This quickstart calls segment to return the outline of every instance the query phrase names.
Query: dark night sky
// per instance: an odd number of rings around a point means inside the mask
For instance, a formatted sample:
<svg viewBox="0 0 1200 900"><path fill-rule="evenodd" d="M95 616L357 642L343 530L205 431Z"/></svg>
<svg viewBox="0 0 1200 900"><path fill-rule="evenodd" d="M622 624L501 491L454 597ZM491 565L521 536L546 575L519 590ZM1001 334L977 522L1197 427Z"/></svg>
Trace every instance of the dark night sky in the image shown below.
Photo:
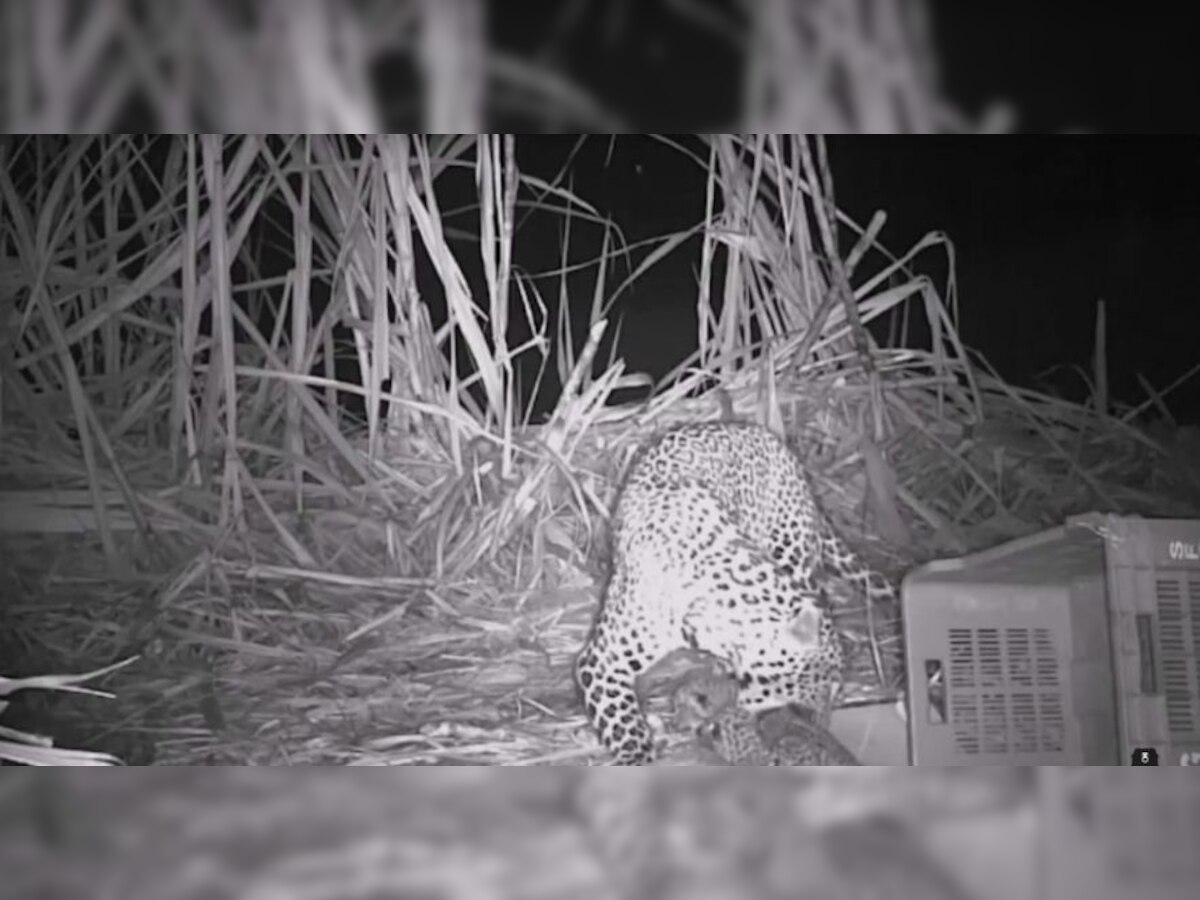
<svg viewBox="0 0 1200 900"><path fill-rule="evenodd" d="M1110 376L1116 397L1135 404L1144 398L1133 377L1137 371L1161 388L1199 361L1200 316L1194 262L1200 253L1200 141L1194 139L1063 137L1058 138L899 139L843 138L829 141L839 204L862 224L879 208L889 213L882 240L895 254L905 251L929 230L946 231L956 245L962 332L966 344L984 353L1009 381L1027 384L1036 373L1059 364L1089 365L1097 300L1108 303ZM629 242L690 226L702 218L703 180L699 169L681 164L678 153L644 138L630 136L610 147L604 139L592 139L575 161L575 189L615 219ZM662 375L694 347L695 247L663 262L637 284L626 302L622 352L633 370ZM574 142L566 138L525 137L518 141L522 169L548 177ZM1200 422L1200 377L1168 403L1177 418ZM930 252L918 268L945 285L944 255ZM571 295L590 297L591 281L572 282ZM1060 389L1082 385L1068 377L1054 382ZM517 240L543 243L535 231Z"/></svg>
<svg viewBox="0 0 1200 900"><path fill-rule="evenodd" d="M949 140L844 140L831 143L840 202L861 221L877 206L891 214L885 238L893 251L907 248L929 229L944 229L956 243L964 340L984 353L1008 378L1018 381L1057 363L1090 364L1098 299L1107 304L1111 386L1118 397L1139 403L1144 397L1132 376L1139 371L1160 388L1200 361L1195 338L1200 332L1200 308L1193 263L1200 246L1200 140L1175 138L1106 138L1088 137ZM1200 378L1171 405L1177 414L1200 420Z"/></svg>

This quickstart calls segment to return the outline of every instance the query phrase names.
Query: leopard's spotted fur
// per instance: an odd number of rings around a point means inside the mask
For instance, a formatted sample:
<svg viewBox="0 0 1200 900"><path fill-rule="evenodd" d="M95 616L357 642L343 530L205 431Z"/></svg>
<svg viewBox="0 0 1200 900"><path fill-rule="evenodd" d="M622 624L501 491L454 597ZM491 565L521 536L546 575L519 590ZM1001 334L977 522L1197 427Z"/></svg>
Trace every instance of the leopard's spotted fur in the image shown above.
<svg viewBox="0 0 1200 900"><path fill-rule="evenodd" d="M894 586L861 562L829 525L817 506L803 465L771 431L755 425L722 422L686 425L667 432L636 459L617 503L613 523L613 567L595 626L576 662L576 673L589 719L618 765L649 765L656 756L653 735L635 690L639 676L673 651L688 647L710 653L730 666L739 683L739 705L752 713L793 703L815 711L820 725L827 726L829 708L841 683L844 652L828 608L826 586L835 584L835 597L847 586L869 598L895 598Z"/></svg>
<svg viewBox="0 0 1200 900"><path fill-rule="evenodd" d="M675 692L674 701L676 722L682 729L695 735L702 748L729 765L766 766L861 765L854 754L830 732L813 721L804 711L787 706L755 714L737 706L737 687L734 681L717 673L708 673L688 680Z"/></svg>

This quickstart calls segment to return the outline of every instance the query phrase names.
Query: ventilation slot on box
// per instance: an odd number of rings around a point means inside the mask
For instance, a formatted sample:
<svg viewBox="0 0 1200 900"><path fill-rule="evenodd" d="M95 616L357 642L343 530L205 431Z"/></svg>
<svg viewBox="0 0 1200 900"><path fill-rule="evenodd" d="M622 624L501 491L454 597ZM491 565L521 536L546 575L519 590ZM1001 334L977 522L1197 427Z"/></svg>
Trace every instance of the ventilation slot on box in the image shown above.
<svg viewBox="0 0 1200 900"><path fill-rule="evenodd" d="M1052 633L1048 628L954 628L948 632L950 715L957 750L969 755L1018 753L1063 752L1065 748L1066 721L1059 664Z"/></svg>
<svg viewBox="0 0 1200 900"><path fill-rule="evenodd" d="M1155 581L1163 686L1169 732L1176 738L1200 739L1198 731L1200 687L1200 674L1197 670L1197 655L1200 650L1200 582L1182 578L1160 578Z"/></svg>

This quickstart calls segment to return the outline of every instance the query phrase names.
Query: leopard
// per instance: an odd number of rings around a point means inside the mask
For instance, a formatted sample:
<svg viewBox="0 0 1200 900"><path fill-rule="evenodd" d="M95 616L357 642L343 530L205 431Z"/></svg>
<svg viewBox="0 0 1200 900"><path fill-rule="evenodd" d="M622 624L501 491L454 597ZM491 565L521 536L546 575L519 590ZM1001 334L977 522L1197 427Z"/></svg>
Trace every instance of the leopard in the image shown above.
<svg viewBox="0 0 1200 900"><path fill-rule="evenodd" d="M842 684L846 653L835 623L834 599L845 606L848 597L865 597L867 603L896 603L895 583L865 563L837 533L817 503L808 470L786 444L768 428L752 422L687 423L666 431L636 454L618 494L611 522L611 567L593 625L575 661L574 672L587 719L616 766L654 766L660 750L637 689L642 675L677 650L700 650L727 665L738 683L738 706L754 713L791 704L813 711L824 728Z"/></svg>
<svg viewBox="0 0 1200 900"><path fill-rule="evenodd" d="M672 699L676 724L683 730L695 736L702 756L723 765L776 766L813 766L817 765L858 766L862 763L836 736L813 721L809 711L789 706L774 709L755 715L737 705L737 682L716 672L707 672L686 680L677 688Z"/></svg>

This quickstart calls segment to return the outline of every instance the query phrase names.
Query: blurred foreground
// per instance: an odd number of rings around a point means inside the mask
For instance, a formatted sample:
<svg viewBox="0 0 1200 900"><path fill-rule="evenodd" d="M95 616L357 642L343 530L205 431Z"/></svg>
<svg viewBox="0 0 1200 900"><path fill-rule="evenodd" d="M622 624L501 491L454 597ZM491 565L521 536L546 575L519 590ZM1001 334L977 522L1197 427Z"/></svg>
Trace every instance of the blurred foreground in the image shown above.
<svg viewBox="0 0 1200 900"><path fill-rule="evenodd" d="M863 892L836 884L837 873L868 872L890 864L903 880L911 863L888 858L896 842L870 824L885 820L899 823L927 869L942 869L974 899L1036 897L1035 851L1049 845L1030 779L1018 770L818 769L729 772L723 769L621 770L550 768L497 772L485 767L463 767L463 772L377 774L329 771L224 769L170 772L165 769L85 771L12 770L0 778L0 864L6 897L237 898L489 898L614 897L616 889L593 855L573 805L580 778L616 785L640 779L667 799L651 807L656 828L719 831L732 820L716 805L757 785L782 796L794 782L788 823L746 817L713 840L721 847L759 843L777 847L784 833L787 871L820 872L819 883L794 885L795 896L856 897ZM891 876L890 897L918 896ZM690 886L687 896L713 893ZM779 859L762 859L763 868L779 865ZM748 889L739 896L771 896Z"/></svg>

